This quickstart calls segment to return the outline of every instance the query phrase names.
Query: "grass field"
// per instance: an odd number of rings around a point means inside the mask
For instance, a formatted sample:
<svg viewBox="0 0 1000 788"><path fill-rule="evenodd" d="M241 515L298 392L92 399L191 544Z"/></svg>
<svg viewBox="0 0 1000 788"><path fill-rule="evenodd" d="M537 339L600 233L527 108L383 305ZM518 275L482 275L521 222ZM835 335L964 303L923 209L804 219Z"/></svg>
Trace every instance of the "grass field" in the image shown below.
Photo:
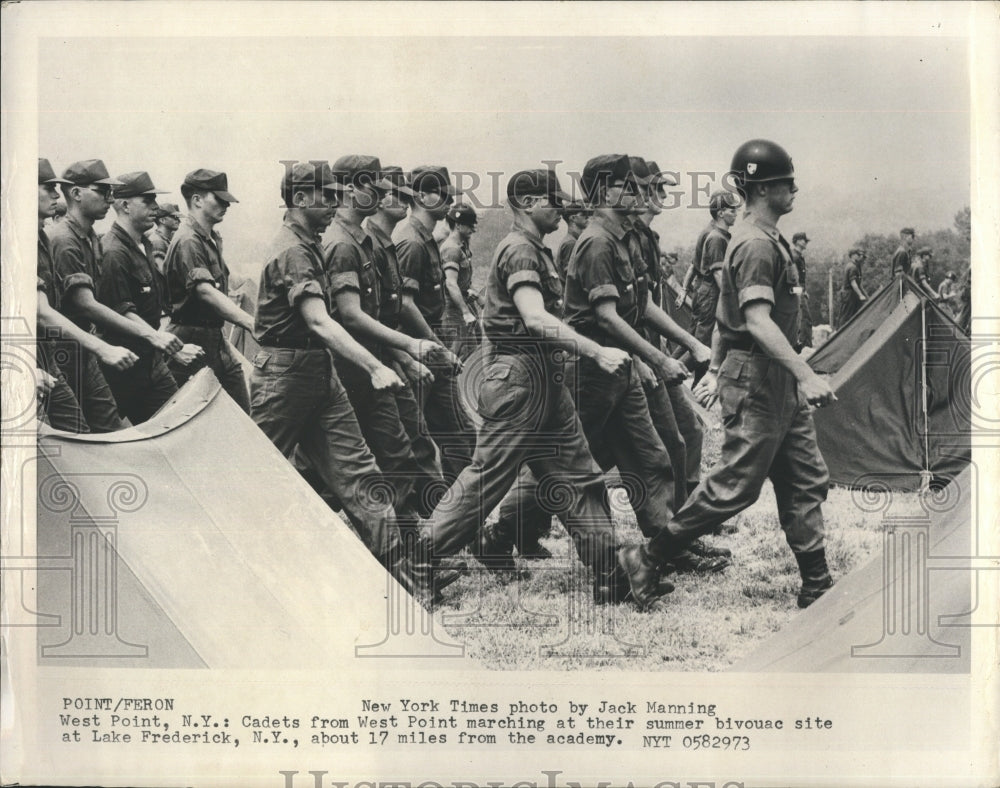
<svg viewBox="0 0 1000 788"><path fill-rule="evenodd" d="M800 583L797 567L778 524L773 492L767 482L759 502L728 523L727 533L713 540L733 550L733 566L720 575L672 575L676 590L666 598L666 612L640 613L628 605L595 608L568 536L555 519L551 536L543 541L555 558L544 561L518 561L528 576L505 583L489 572L474 571L445 591L445 604L440 607L445 627L451 636L466 644L469 656L487 667L498 669L597 669L723 671L799 614L795 599ZM824 510L827 526L827 557L835 580L868 560L880 545L880 515L862 512L854 503L851 490L832 487ZM615 506L615 529L620 542L640 542L641 536L629 506ZM717 461L722 437L721 426L706 429L703 472Z"/></svg>

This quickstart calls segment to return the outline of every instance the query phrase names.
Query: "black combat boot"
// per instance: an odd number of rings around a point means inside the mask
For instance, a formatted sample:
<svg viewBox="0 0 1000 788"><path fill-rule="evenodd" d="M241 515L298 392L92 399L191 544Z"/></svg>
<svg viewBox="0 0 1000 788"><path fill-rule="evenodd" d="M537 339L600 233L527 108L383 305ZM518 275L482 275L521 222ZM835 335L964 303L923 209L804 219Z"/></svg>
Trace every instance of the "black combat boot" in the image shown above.
<svg viewBox="0 0 1000 788"><path fill-rule="evenodd" d="M629 586L629 596L640 610L656 610L659 599L674 588L671 583L662 579L661 569L648 554L643 545L631 545L620 548L617 555L618 564L627 579Z"/></svg>
<svg viewBox="0 0 1000 788"><path fill-rule="evenodd" d="M825 549L821 548L814 551L795 553L795 557L798 564L803 583L797 599L798 608L807 608L834 585L833 580L829 572L825 556Z"/></svg>
<svg viewBox="0 0 1000 788"><path fill-rule="evenodd" d="M480 530L479 549L476 558L485 568L496 574L498 580L502 582L510 582L524 574L518 567L513 554L514 546L505 540L498 540L492 529L485 526Z"/></svg>

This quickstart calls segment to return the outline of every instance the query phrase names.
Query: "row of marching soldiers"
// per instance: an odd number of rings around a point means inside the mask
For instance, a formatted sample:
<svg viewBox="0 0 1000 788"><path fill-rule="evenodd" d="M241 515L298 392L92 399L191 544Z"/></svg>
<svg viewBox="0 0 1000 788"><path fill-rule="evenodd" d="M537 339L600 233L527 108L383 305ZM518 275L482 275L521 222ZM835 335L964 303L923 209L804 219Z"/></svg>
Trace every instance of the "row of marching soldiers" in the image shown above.
<svg viewBox="0 0 1000 788"><path fill-rule="evenodd" d="M188 210L171 238L159 271L149 239L158 191L145 171L111 178L100 160L77 162L57 178L45 160L39 162L39 221L52 213L58 185L67 201L67 218L39 238L39 327L41 359L54 380L45 417L56 427L69 428L54 400L65 400L79 429L113 430L148 419L196 370L208 365L226 390L271 440L349 521L369 549L404 586L428 605L460 574L452 557L467 547L484 567L507 574L517 568L513 556L546 557L538 539L556 514L567 528L600 605L630 601L641 609L656 609L673 586L666 576L677 571L718 572L730 565L731 552L702 540L755 500L765 477L775 482L781 525L804 578L798 604L805 607L832 585L823 548L822 502L827 480L808 409L833 400L833 394L789 347L800 289L777 222L795 191L790 157L776 144L757 140L737 150L732 169L746 202L745 238L725 254L717 327L709 346L681 329L659 305L660 245L648 223L660 212L671 177L643 159L610 153L588 160L580 179L587 205L573 205L551 170L524 170L511 177L506 192L514 226L494 252L480 306L469 292L471 269L467 242L476 222L472 209L455 205L456 191L444 166L386 167L372 155L288 165L280 186L285 218L264 259L254 318L227 299L229 273L215 227L236 202L224 173L201 169L188 174L180 189ZM700 480L702 431L684 386L688 368L663 350L663 340L686 349L692 365L709 367L697 388L704 400L721 397L726 434L722 461ZM637 518L644 543L619 545L613 529L605 473L615 467ZM226 321L252 331L258 343L247 390L241 366L222 333ZM458 373L477 347L476 362L475 425L462 404ZM572 230L556 260L543 241L565 217ZM100 241L92 230L112 204L118 217ZM432 230L446 217L453 232L439 247ZM731 259L745 240L746 263ZM500 519L486 527L487 516L499 505Z"/></svg>

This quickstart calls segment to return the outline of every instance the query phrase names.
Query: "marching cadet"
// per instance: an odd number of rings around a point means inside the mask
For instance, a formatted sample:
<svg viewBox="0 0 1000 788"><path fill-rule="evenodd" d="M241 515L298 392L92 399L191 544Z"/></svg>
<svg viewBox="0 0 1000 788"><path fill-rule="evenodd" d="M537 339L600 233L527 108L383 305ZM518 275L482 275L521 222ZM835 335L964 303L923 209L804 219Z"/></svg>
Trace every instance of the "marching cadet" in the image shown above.
<svg viewBox="0 0 1000 788"><path fill-rule="evenodd" d="M716 312L721 284L721 270L731 235L730 231L737 218L737 211L741 203L737 194L727 190L719 190L710 195L709 206L711 220L708 226L701 231L695 243L693 263L686 272L676 303L677 309L683 305L685 296L690 290L693 280L697 280L692 299L692 333L703 344L710 345L716 320Z"/></svg>
<svg viewBox="0 0 1000 788"><path fill-rule="evenodd" d="M254 335L261 347L254 359L250 382L253 420L287 458L291 458L297 446L328 488L338 497L346 514L371 552L391 571L400 572L400 539L392 506L379 491L384 483L377 462L365 441L348 396L333 367L330 354L355 365L370 377L372 391L382 391L402 385L398 377L329 316L330 289L318 237L332 221L337 200L333 192L341 189L326 164L300 163L288 168L280 186L287 209L282 227L268 250L261 275Z"/></svg>
<svg viewBox="0 0 1000 788"><path fill-rule="evenodd" d="M866 253L862 247L856 246L849 251L849 261L845 269L844 280L840 295L835 325L838 329L847 323L853 315L859 311L864 303L868 300L868 296L863 287L861 273L866 257Z"/></svg>
<svg viewBox="0 0 1000 788"><path fill-rule="evenodd" d="M146 236L151 244L154 269L164 296L163 301L164 315L169 315L170 307L169 301L166 297L167 291L167 285L164 273L164 264L167 250L175 232L179 226L182 215L177 205L173 203L164 203L158 205L154 227L147 232Z"/></svg>
<svg viewBox="0 0 1000 788"><path fill-rule="evenodd" d="M695 537L710 532L757 500L765 477L771 479L776 496L780 522L803 577L797 605L807 607L833 585L826 563L821 505L826 497L829 476L818 446L809 405L820 407L837 399L829 385L794 352L800 284L789 246L776 227L780 217L791 211L796 189L791 158L782 147L768 140L750 140L736 151L730 169L746 200L747 216L733 234L724 264L718 326L719 340L713 347L712 366L699 387L703 393L719 392L725 433L721 459L665 527L645 547L626 556L632 580L634 593L640 604L659 595L658 580L665 565Z"/></svg>
<svg viewBox="0 0 1000 788"><path fill-rule="evenodd" d="M894 253L891 262L891 276L895 277L897 273L903 273L909 275L911 267L911 256L910 251L914 243L915 237L915 230L910 227L904 227L900 232L900 245Z"/></svg>
<svg viewBox="0 0 1000 788"><path fill-rule="evenodd" d="M687 375L683 365L654 348L638 333L648 312L656 308L649 305L645 273L637 275L628 247L628 218L643 202L627 156L606 154L587 161L581 181L594 213L574 248L565 289L567 323L579 333L605 347L614 347L634 354L652 367L663 382L679 382ZM674 499L674 473L667 450L654 428L636 364L611 373L585 356L567 363L567 377L588 442L597 462L606 470L616 464L627 485L634 487L632 499L639 526L645 536L652 536L672 514ZM530 485L519 484L515 489L516 511L531 512L536 496ZM501 544L511 524L497 524ZM691 339L693 349L699 345Z"/></svg>
<svg viewBox="0 0 1000 788"><path fill-rule="evenodd" d="M933 299L936 300L940 297L937 292L930 283L928 276L929 274L929 268L933 255L932 249L928 246L924 246L919 249L917 253L917 261L912 264L910 274L916 283L920 286L923 291Z"/></svg>
<svg viewBox="0 0 1000 788"><path fill-rule="evenodd" d="M56 287L56 277L48 238L43 230L44 221L53 216L58 200L56 186L70 182L57 177L48 159L38 158L38 179L39 183L37 265L38 290L37 305L37 364L42 377L48 379L39 396L38 418L54 428L75 433L88 433L90 429L77 398L55 360L60 351L59 340L76 342L83 351L93 355L106 368L125 370L137 361L136 355L126 348L112 346L90 333L83 331L53 307L61 302Z"/></svg>
<svg viewBox="0 0 1000 788"><path fill-rule="evenodd" d="M167 329L184 342L199 345L204 351L204 356L187 366L171 363L170 368L179 387L203 366L209 366L228 394L245 412L250 413L250 403L242 367L232 353L223 335L223 325L227 320L253 332L253 318L237 306L228 296L229 270L222 255L222 240L214 227L223 220L230 204L239 202L229 191L226 174L207 169L197 169L186 175L180 191L189 210L172 239L164 263L171 313Z"/></svg>
<svg viewBox="0 0 1000 788"><path fill-rule="evenodd" d="M804 254L810 240L805 232L798 232L792 236L792 257L798 271L801 290L799 324L797 340L793 345L796 352L800 352L806 347L812 347L812 319L809 307L809 297L806 287L806 267Z"/></svg>
<svg viewBox="0 0 1000 788"><path fill-rule="evenodd" d="M378 360L386 365L391 362L394 349L421 362L434 359L447 361L444 349L433 340L412 338L380 322L382 288L373 239L362 227L362 222L377 212L386 188L381 181L381 162L376 156L348 155L340 158L333 165L333 177L340 190L340 204L329 230L324 255L332 317ZM339 357L335 362L336 372L350 399L362 432L384 476L393 487L397 515L410 517L414 523L422 510L421 502L428 486L441 481L441 474L434 466L423 467L417 461L398 409L396 397L391 389L375 389L370 373L345 359Z"/></svg>
<svg viewBox="0 0 1000 788"><path fill-rule="evenodd" d="M561 279L565 283L568 265L574 247L577 240L589 221L590 212L586 205L579 201L571 201L564 206L561 213L567 227L567 231L558 248L555 260Z"/></svg>
<svg viewBox="0 0 1000 788"><path fill-rule="evenodd" d="M602 474L595 464L561 372L561 356L576 352L608 376L628 374L629 353L614 347L606 347L573 331L554 315L563 293L560 278L543 237L557 228L564 195L552 170L533 170L516 173L507 186L509 205L514 215L514 228L497 247L488 274L483 318L487 361L478 403L483 420L472 464L463 470L447 496L430 517L426 539L417 552L429 556L431 565L455 553L475 537L486 517L508 490L525 462L539 480L564 485L569 492L559 498L557 512L569 532L584 565L592 569L594 600L600 603L622 602L629 588L619 564L639 565L638 547L625 547L615 556L613 531ZM662 585L657 592L673 590Z"/></svg>
<svg viewBox="0 0 1000 788"><path fill-rule="evenodd" d="M663 385L656 376L649 374L644 378L644 387L654 425L670 455L674 469L675 489L674 509L678 508L699 483L703 443L703 430L681 383ZM644 191L645 211L635 216L632 223L633 236L638 243L633 246L639 257L636 261L637 276L641 276L641 270L652 271L659 277L659 242L649 224L661 212L666 197L665 185L677 185L673 177L661 171L655 162L649 163L638 157L629 157L633 172ZM686 332L665 313L658 319L670 327L670 337L677 345L697 348L696 359L705 359L700 364L707 365L710 353L707 347L697 347L697 339ZM729 551L710 547L696 539L690 546L691 552L704 558L729 557ZM708 561L689 568L714 571L724 568L725 561ZM659 348L656 325L646 325L646 339Z"/></svg>
<svg viewBox="0 0 1000 788"><path fill-rule="evenodd" d="M478 218L474 209L469 204L454 205L445 216L450 232L439 246L445 279L444 283L446 295L442 329L444 342L449 342L451 351L463 361L477 349L481 337L478 325L478 307L475 296L470 292L473 272L472 252L468 243L475 232Z"/></svg>
<svg viewBox="0 0 1000 788"><path fill-rule="evenodd" d="M103 161L95 159L72 163L63 174L62 191L67 204L67 219L52 228L50 235L51 251L56 279L56 289L60 296L59 309L87 333L96 325L104 332L134 341L141 341L156 351L174 353L182 349L183 341L140 321L131 320L97 301L95 290L101 271L101 247L92 225L106 216L112 200L112 187L124 185L110 178ZM87 422L93 432L109 432L125 427L114 398L95 355L76 343L70 342L61 367L83 410Z"/></svg>
<svg viewBox="0 0 1000 788"><path fill-rule="evenodd" d="M429 368L407 353L389 349L392 367L403 380L411 384L395 390L396 407L410 442L411 449L422 472L416 479L415 496L420 505L418 512L421 517L428 517L443 490L443 485L433 486L425 480L442 480L443 474L438 448L431 438L420 406L414 397L414 389L430 385L434 378ZM392 237L396 225L406 217L407 208L400 196L400 190L405 188L405 177L401 167L395 166L383 166L381 179L382 194L376 213L366 220L367 231L372 241L380 289L380 305L379 320L390 329L400 331L400 317L403 295L402 279Z"/></svg>
<svg viewBox="0 0 1000 788"><path fill-rule="evenodd" d="M155 331L159 329L165 296L151 260L152 247L144 233L152 227L152 216L157 209L156 196L167 192L156 189L147 172L139 171L117 177L120 185L114 188L115 222L102 239L103 265L97 284L97 297L102 303L133 322L144 322ZM106 339L130 349L139 356L139 361L126 371L106 370L105 376L118 405L119 413L135 424L145 422L177 392L177 386L160 351L150 349L140 340L109 329L105 334ZM177 364L189 363L202 353L199 347L190 345L170 355Z"/></svg>
<svg viewBox="0 0 1000 788"><path fill-rule="evenodd" d="M395 239L397 256L403 280L403 299L400 320L405 332L416 338L432 340L447 348L440 335L445 308L444 275L438 246L432 234L433 228L447 213L456 193L447 169L441 166L420 166L411 171L409 182L400 191L411 210L409 218L398 225ZM463 409L457 387L456 376L462 364L449 349L446 360L427 364L435 378L430 385L421 385L419 392L428 429L441 451L443 469L452 479L471 461L475 440L475 431Z"/></svg>

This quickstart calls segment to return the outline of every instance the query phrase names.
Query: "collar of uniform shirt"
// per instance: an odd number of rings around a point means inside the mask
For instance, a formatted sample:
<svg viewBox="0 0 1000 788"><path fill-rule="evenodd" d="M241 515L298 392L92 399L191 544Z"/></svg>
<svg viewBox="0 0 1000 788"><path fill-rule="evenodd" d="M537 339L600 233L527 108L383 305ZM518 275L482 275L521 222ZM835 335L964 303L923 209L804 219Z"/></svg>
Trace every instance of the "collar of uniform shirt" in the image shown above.
<svg viewBox="0 0 1000 788"><path fill-rule="evenodd" d="M409 218L410 223L415 227L422 240L426 242L433 240L433 235L416 216L411 215Z"/></svg>
<svg viewBox="0 0 1000 788"><path fill-rule="evenodd" d="M776 240L779 238L780 234L776 226L767 222L760 216L752 214L748 214L747 218L770 237Z"/></svg>
<svg viewBox="0 0 1000 788"><path fill-rule="evenodd" d="M292 217L287 212L283 219L284 226L288 228L300 239L308 243L318 243L319 236L299 221Z"/></svg>
<svg viewBox="0 0 1000 788"><path fill-rule="evenodd" d="M218 247L219 236L214 230L210 230L202 225L193 215L189 213L184 217L197 234L198 234Z"/></svg>
<svg viewBox="0 0 1000 788"><path fill-rule="evenodd" d="M613 220L605 214L594 214L590 221L596 223L617 239L620 240L624 238L629 228L625 225L626 217L617 218Z"/></svg>
<svg viewBox="0 0 1000 788"><path fill-rule="evenodd" d="M392 241L390 236L384 232L382 228L377 224L369 222L366 226L368 232L373 238L378 240L379 244L384 247L392 247Z"/></svg>
<svg viewBox="0 0 1000 788"><path fill-rule="evenodd" d="M68 213L64 220L72 231L80 238L84 240L88 240L93 231L92 227L86 230L74 214Z"/></svg>
<svg viewBox="0 0 1000 788"><path fill-rule="evenodd" d="M352 237L359 245L363 245L368 236L360 225L353 224L338 216L334 218L334 222Z"/></svg>
<svg viewBox="0 0 1000 788"><path fill-rule="evenodd" d="M112 225L111 231L115 233L122 238L132 242L133 245L145 253L145 251L141 241L142 235L138 238L131 233L124 225L120 224L116 221Z"/></svg>
<svg viewBox="0 0 1000 788"><path fill-rule="evenodd" d="M514 224L514 231L522 235L534 245L540 249L545 249L542 239L533 229L520 224Z"/></svg>

